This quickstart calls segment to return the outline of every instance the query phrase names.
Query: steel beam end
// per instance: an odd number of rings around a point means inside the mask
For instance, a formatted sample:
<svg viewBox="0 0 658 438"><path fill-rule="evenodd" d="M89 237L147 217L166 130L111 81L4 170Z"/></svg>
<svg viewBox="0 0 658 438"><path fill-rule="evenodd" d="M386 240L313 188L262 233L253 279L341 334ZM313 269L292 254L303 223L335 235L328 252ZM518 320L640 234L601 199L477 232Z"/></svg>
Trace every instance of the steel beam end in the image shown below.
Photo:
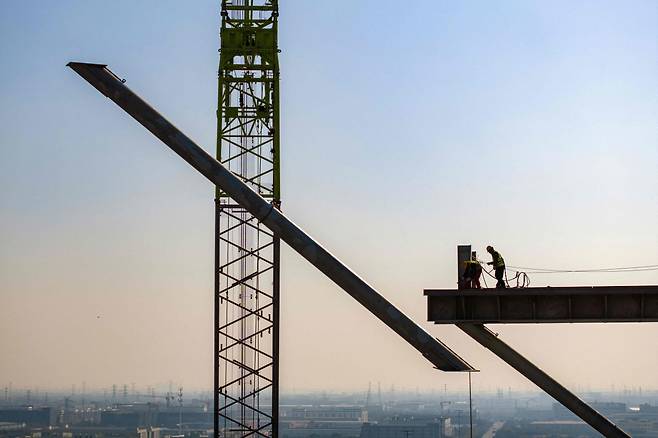
<svg viewBox="0 0 658 438"><path fill-rule="evenodd" d="M104 95L109 98L111 98L110 91L112 87L108 80L107 73L109 73L111 79L115 79L122 83L126 82L107 68L107 64L88 63L80 62L70 62L66 65L73 70L79 75L93 86Z"/></svg>
<svg viewBox="0 0 658 438"><path fill-rule="evenodd" d="M108 64L87 63L72 61L66 64L66 66L75 70L78 68L83 67L87 67L106 68Z"/></svg>
<svg viewBox="0 0 658 438"><path fill-rule="evenodd" d="M435 345L433 349L424 351L423 356L434 365L434 368L446 372L473 372L478 371L437 338L432 339L439 345Z"/></svg>

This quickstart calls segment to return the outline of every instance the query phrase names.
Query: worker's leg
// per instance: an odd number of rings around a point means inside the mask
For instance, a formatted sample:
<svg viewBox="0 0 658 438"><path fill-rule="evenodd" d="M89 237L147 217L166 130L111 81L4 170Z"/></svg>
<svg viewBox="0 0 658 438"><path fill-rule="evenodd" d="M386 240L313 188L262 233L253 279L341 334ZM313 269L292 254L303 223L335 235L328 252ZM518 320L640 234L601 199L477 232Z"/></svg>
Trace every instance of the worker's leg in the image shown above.
<svg viewBox="0 0 658 438"><path fill-rule="evenodd" d="M502 289L506 288L506 286L504 280L504 273L505 269L504 267L500 267L495 269L495 276L497 280L496 288L498 289Z"/></svg>
<svg viewBox="0 0 658 438"><path fill-rule="evenodd" d="M475 275L473 280L474 288L477 289L481 289L481 285L480 280L482 273L482 269L479 265L475 271Z"/></svg>

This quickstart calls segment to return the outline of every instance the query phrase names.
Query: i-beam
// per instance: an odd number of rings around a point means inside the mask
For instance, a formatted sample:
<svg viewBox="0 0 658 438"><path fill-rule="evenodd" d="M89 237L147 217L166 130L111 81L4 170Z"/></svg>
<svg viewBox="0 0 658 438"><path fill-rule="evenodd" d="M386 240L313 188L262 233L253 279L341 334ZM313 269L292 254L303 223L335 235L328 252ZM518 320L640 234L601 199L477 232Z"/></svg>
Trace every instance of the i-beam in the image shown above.
<svg viewBox="0 0 658 438"><path fill-rule="evenodd" d="M423 292L427 298L428 320L436 324L483 323L571 323L604 322L658 322L658 286L654 285L641 286L569 287L541 287L497 290L493 289L450 290L428 289Z"/></svg>

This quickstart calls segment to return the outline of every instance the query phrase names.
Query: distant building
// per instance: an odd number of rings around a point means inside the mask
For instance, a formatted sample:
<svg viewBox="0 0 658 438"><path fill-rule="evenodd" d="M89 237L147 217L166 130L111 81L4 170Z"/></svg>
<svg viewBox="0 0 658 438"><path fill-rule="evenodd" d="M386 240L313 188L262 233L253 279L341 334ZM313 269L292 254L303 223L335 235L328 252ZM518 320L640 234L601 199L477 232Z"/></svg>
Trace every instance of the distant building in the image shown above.
<svg viewBox="0 0 658 438"><path fill-rule="evenodd" d="M608 416L627 413L628 409L625 403L611 402L591 402L589 405L604 416ZM560 403L553 403L553 409L554 417L558 419L573 419L577 417L570 411Z"/></svg>
<svg viewBox="0 0 658 438"><path fill-rule="evenodd" d="M601 436L598 432L582 421L574 420L533 421L523 421L516 420L514 421L506 421L503 427L496 432L496 438L526 438L549 437L569 437L592 438Z"/></svg>
<svg viewBox="0 0 658 438"><path fill-rule="evenodd" d="M608 415L623 414L628 412L627 406L625 403L613 402L594 402L589 404L591 407L599 412L604 415Z"/></svg>
<svg viewBox="0 0 658 438"><path fill-rule="evenodd" d="M8 407L0 408L0 422L17 423L21 424L25 423L27 427L46 427L54 424L54 413L52 408L48 407L36 408L32 406L22 406L20 407Z"/></svg>
<svg viewBox="0 0 658 438"><path fill-rule="evenodd" d="M446 426L445 422L436 422L438 423L418 424L371 424L367 423L363 425L360 436L360 438L406 438L410 437L417 438L438 438L446 436Z"/></svg>
<svg viewBox="0 0 658 438"><path fill-rule="evenodd" d="M135 430L139 427L147 427L155 425L155 421L158 411L158 406L150 403L141 404L137 403L133 404L117 405L111 409L102 411L100 415L100 425L104 427L111 427L126 428Z"/></svg>
<svg viewBox="0 0 658 438"><path fill-rule="evenodd" d="M644 403L646 404L642 404L639 406L639 410L641 413L654 414L658 414L658 406L654 406Z"/></svg>
<svg viewBox="0 0 658 438"><path fill-rule="evenodd" d="M288 410L285 415L289 420L319 420L358 421L367 421L367 412L362 406L303 406L299 407L294 407Z"/></svg>
<svg viewBox="0 0 658 438"><path fill-rule="evenodd" d="M161 430L162 429L158 428L148 427L150 428L138 428L137 431L137 438L161 438Z"/></svg>
<svg viewBox="0 0 658 438"><path fill-rule="evenodd" d="M23 423L1 422L0 423L0 437L5 435L5 434L9 435L13 435L12 431L13 432L17 432L22 431L26 428L26 425Z"/></svg>
<svg viewBox="0 0 658 438"><path fill-rule="evenodd" d="M343 405L315 405L313 406L295 406L283 408L280 420L280 434L281 438L312 437L358 437L363 423L368 419L368 412L363 406Z"/></svg>
<svg viewBox="0 0 658 438"><path fill-rule="evenodd" d="M117 405L112 409L102 411L100 417L100 424L105 427L117 427L133 429L141 428L142 432L148 430L156 430L151 428L159 427L172 428L177 428L182 417L182 422L185 428L190 429L206 429L212 425L212 413L208 412L196 407L184 407L180 412L178 408L160 408L156 405L150 404L136 404L126 405Z"/></svg>
<svg viewBox="0 0 658 438"><path fill-rule="evenodd" d="M197 408L185 408L182 412L182 423L188 428L202 428L211 426L213 422L212 412L205 412ZM177 427L181 419L178 409L173 409L159 411L153 424L160 427Z"/></svg>
<svg viewBox="0 0 658 438"><path fill-rule="evenodd" d="M131 428L135 428L149 424L144 418L144 416L137 412L123 412L115 410L110 411L103 411L101 414L101 425L107 427Z"/></svg>

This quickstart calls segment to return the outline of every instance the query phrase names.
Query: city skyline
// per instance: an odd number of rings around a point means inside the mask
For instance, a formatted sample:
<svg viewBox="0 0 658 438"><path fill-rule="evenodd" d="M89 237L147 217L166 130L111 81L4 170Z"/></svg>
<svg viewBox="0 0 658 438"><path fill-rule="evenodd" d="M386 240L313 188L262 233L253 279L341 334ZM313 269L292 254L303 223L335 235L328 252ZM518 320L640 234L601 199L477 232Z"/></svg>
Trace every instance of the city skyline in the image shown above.
<svg viewBox="0 0 658 438"><path fill-rule="evenodd" d="M473 382L479 389L494 381L522 391L535 387L454 328L426 324L423 287L455 287L456 244L471 243L483 257L486 245L492 242L512 265L564 269L658 264L658 175L655 90L657 73L655 3L637 1L630 8L607 1L594 5L504 3L420 4L399 9L394 3L360 3L346 13L329 5L290 1L281 6L283 210L414 319L480 369ZM123 3L119 8L77 2L38 5L3 3L0 50L11 62L0 75L3 96L0 177L3 188L0 216L0 282L3 304L0 309L0 380L62 386L82 375L90 387L109 381L166 381L173 375L192 388L212 386L212 187L177 160L146 132L83 85L63 65L71 59L106 62L138 92L211 152L214 141L219 6L205 1L192 8L172 2ZM282 249L282 389L347 390L371 381L425 388L465 387L466 376L439 372L284 245ZM505 327L493 326L504 338L570 388L618 386L657 388L658 353L652 323ZM535 285L658 284L656 271L632 273L530 275ZM418 29L414 23L430 20L436 27ZM375 19L380 26L360 26Z"/></svg>

